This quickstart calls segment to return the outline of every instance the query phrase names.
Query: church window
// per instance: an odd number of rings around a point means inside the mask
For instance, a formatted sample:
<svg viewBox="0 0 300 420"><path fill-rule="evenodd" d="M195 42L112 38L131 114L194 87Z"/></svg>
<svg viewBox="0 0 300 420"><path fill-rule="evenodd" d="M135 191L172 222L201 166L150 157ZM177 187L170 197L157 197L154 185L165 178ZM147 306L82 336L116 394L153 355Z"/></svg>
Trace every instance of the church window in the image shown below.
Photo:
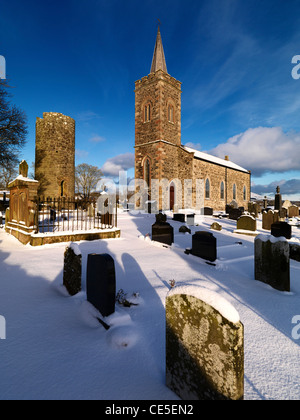
<svg viewBox="0 0 300 420"><path fill-rule="evenodd" d="M147 184L147 187L150 188L150 160L147 158L144 163L144 180Z"/></svg>
<svg viewBox="0 0 300 420"><path fill-rule="evenodd" d="M236 184L234 184L233 187L233 200L236 200L237 192Z"/></svg>
<svg viewBox="0 0 300 420"><path fill-rule="evenodd" d="M149 122L151 119L151 106L152 105L149 104L145 105L144 112L144 122Z"/></svg>
<svg viewBox="0 0 300 420"><path fill-rule="evenodd" d="M247 191L246 186L244 186L243 191L243 200L246 201L247 199Z"/></svg>
<svg viewBox="0 0 300 420"><path fill-rule="evenodd" d="M210 199L210 183L209 179L206 179L205 186L205 197L206 199Z"/></svg>
<svg viewBox="0 0 300 420"><path fill-rule="evenodd" d="M223 180L221 183L220 190L220 199L223 200L225 199L225 188Z"/></svg>
<svg viewBox="0 0 300 420"><path fill-rule="evenodd" d="M169 105L168 108L168 121L172 123L174 123L174 107L173 105Z"/></svg>

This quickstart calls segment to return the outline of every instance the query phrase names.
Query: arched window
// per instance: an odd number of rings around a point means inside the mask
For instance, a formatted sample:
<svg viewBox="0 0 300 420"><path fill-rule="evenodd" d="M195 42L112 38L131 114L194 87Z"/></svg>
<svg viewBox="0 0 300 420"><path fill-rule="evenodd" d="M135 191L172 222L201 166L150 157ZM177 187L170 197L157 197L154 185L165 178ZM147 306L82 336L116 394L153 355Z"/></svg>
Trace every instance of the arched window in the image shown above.
<svg viewBox="0 0 300 420"><path fill-rule="evenodd" d="M205 184L205 197L206 199L210 199L210 182L208 178L207 177Z"/></svg>
<svg viewBox="0 0 300 420"><path fill-rule="evenodd" d="M225 188L224 183L222 180L220 187L220 199L223 200L225 199Z"/></svg>
<svg viewBox="0 0 300 420"><path fill-rule="evenodd" d="M150 162L149 158L147 158L144 163L144 181L147 183L147 187L150 188L150 173L151 171L150 166Z"/></svg>
<svg viewBox="0 0 300 420"><path fill-rule="evenodd" d="M170 123L174 123L174 106L170 104L168 107L168 120Z"/></svg>
<svg viewBox="0 0 300 420"><path fill-rule="evenodd" d="M149 122L151 119L151 106L149 103L145 105L144 110L144 122Z"/></svg>
<svg viewBox="0 0 300 420"><path fill-rule="evenodd" d="M243 191L243 200L246 201L247 199L247 190L246 186L244 186Z"/></svg>
<svg viewBox="0 0 300 420"><path fill-rule="evenodd" d="M237 188L235 183L233 186L233 200L236 200L237 192Z"/></svg>
<svg viewBox="0 0 300 420"><path fill-rule="evenodd" d="M61 181L61 194L60 194L62 198L64 195L64 181Z"/></svg>

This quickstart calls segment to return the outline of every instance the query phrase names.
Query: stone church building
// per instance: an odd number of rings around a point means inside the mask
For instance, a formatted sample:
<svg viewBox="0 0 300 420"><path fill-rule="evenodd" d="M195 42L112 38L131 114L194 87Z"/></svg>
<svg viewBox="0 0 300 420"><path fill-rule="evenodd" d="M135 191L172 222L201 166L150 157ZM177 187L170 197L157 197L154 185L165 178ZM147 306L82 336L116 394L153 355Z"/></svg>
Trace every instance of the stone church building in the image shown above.
<svg viewBox="0 0 300 420"><path fill-rule="evenodd" d="M176 210L186 208L192 208L199 211L202 207L211 207L215 210L224 211L226 206L234 200L239 207L247 207L251 191L251 172L230 161L227 156L223 159L186 147L181 142L181 83L168 74L160 30L158 32L150 74L135 82L135 179L145 181L137 187L137 191L145 190L148 200L156 201L159 209L165 210L169 209Z"/></svg>

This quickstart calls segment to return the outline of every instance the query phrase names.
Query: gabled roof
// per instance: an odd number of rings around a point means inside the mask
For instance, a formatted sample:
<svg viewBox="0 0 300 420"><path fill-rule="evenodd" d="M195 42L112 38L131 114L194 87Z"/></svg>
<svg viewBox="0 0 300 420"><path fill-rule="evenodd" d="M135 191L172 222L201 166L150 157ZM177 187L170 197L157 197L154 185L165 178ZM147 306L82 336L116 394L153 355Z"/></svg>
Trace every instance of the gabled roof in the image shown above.
<svg viewBox="0 0 300 420"><path fill-rule="evenodd" d="M162 40L160 30L160 28L158 28L158 32L155 47L154 52L151 69L151 73L155 73L158 70L162 70L167 73L167 69Z"/></svg>
<svg viewBox="0 0 300 420"><path fill-rule="evenodd" d="M221 166L226 167L243 172L247 173L251 172L246 169L228 160L222 159L212 155L193 149L189 147L183 146L184 149L190 153L193 153L195 158L206 161L212 163L217 164Z"/></svg>

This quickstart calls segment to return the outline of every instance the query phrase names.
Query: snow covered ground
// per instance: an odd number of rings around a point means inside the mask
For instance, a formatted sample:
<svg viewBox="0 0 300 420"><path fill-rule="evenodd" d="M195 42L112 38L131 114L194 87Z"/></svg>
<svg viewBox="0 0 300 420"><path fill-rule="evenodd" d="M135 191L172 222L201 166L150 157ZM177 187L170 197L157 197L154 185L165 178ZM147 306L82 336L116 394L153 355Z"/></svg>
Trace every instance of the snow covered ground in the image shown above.
<svg viewBox="0 0 300 420"><path fill-rule="evenodd" d="M192 233L198 230L208 230L213 221L219 221L224 229L220 232L213 232L218 242L218 259L215 267L208 265L201 259L184 253L185 248L191 248L192 235L178 233L180 223L171 221L175 232L175 244L171 249L151 242L147 236L154 221L154 216L120 213L118 224L121 229L121 239L115 239L78 243L83 257L83 286L85 290L86 257L90 253L109 253L115 259L117 283L117 290L122 289L129 295L139 292L138 305L128 308L118 305L116 312L108 321L113 325L108 332L96 321L94 308L87 302L84 291L74 297L69 297L62 285L63 256L66 244L57 244L34 248L23 245L0 229L0 315L6 319L6 340L0 340L0 399L78 399L121 400L178 400L177 396L165 386L165 298L170 289L170 281L175 280L177 286L184 284L198 285L217 293L233 305L245 327L245 400L300 399L300 262L291 261L291 293L279 292L264 284L254 280L254 237L232 234L237 224L233 221L197 216L198 227L192 227ZM300 229L293 226L293 236L300 241ZM259 233L269 233L261 230L261 222L257 222Z"/></svg>

